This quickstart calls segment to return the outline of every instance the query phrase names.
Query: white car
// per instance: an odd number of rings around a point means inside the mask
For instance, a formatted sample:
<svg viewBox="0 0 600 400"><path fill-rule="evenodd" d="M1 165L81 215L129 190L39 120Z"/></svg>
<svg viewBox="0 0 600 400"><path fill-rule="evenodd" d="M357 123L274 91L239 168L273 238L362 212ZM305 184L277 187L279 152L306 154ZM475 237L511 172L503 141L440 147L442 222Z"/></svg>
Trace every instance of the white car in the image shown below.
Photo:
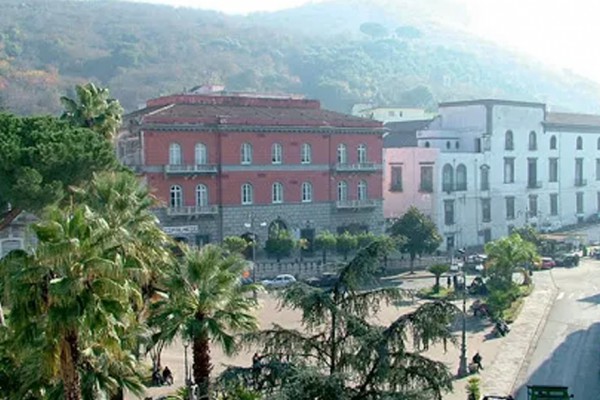
<svg viewBox="0 0 600 400"><path fill-rule="evenodd" d="M264 280L261 282L264 287L269 288L281 288L289 286L296 282L295 276L288 274L280 274L282 275L277 275L274 279L270 280Z"/></svg>

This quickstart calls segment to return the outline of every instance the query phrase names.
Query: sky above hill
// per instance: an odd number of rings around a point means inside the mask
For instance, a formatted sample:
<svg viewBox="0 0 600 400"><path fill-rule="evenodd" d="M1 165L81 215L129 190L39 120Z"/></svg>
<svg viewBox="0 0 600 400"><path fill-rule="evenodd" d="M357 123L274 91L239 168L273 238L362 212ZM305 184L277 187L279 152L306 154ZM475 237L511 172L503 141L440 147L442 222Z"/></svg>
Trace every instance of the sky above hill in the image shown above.
<svg viewBox="0 0 600 400"><path fill-rule="evenodd" d="M452 0L466 12L465 25L456 27L497 43L505 48L512 49L533 57L553 67L563 68L600 82L600 52L597 40L600 36L600 24L597 19L600 12L600 3L593 0ZM215 10L231 14L245 14L258 11L274 11L327 0L134 0L139 2L158 3ZM443 21L443 14L436 19Z"/></svg>

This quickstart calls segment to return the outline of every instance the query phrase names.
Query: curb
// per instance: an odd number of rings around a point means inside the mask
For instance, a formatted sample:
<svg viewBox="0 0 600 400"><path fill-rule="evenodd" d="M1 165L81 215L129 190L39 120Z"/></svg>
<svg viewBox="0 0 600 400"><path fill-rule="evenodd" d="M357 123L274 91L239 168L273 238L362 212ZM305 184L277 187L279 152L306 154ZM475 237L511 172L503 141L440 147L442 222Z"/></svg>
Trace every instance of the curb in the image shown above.
<svg viewBox="0 0 600 400"><path fill-rule="evenodd" d="M554 280L552 273L550 272L552 283L552 291L550 295L549 300L542 314L533 337L529 344L528 348L521 363L517 374L510 390L511 394L515 396L519 393L514 393L518 388L519 384L525 380L527 371L531 361L531 357L536 348L543 331L547 323L547 319L554 304L558 293L558 288Z"/></svg>

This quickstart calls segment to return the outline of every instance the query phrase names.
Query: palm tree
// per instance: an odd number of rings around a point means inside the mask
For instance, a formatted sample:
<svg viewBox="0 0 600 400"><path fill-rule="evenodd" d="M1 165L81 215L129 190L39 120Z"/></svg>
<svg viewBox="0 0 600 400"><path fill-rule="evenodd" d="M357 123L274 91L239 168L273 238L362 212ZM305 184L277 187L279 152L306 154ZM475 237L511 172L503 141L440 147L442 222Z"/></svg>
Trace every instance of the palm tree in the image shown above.
<svg viewBox="0 0 600 400"><path fill-rule="evenodd" d="M207 398L209 391L209 380L212 368L210 354L210 343L215 343L222 347L226 354L232 354L236 348L235 333L255 331L258 325L253 310L257 304L251 294L258 288L254 285L242 285L241 278L247 264L239 255L229 253L215 245L207 245L200 249L184 248L184 255L180 265L173 271L168 282L169 298L157 304L156 313L151 322L160 328L163 336L171 342L179 334L183 339L192 341L192 352L193 356L192 373L193 378L200 391L200 398Z"/></svg>
<svg viewBox="0 0 600 400"><path fill-rule="evenodd" d="M117 100L109 97L110 95L107 88L98 88L92 83L88 83L84 85L77 85L75 89L77 96L76 100L63 96L60 100L65 110L61 118L69 120L72 125L89 128L97 132L107 139L112 141L121 125L123 109Z"/></svg>

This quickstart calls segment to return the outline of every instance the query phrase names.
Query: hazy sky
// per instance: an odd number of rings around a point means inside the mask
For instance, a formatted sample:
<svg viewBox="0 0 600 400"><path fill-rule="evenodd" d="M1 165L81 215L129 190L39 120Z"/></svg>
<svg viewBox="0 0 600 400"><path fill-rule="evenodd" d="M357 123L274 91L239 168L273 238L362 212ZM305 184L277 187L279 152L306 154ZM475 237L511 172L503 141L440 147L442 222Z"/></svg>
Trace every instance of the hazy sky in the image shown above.
<svg viewBox="0 0 600 400"><path fill-rule="evenodd" d="M598 20L600 16L600 3L596 0L453 0L466 6L469 14L469 25L462 28L499 44L505 47L520 51L555 67L566 68L600 82L600 24ZM288 8L311 2L311 0L144 0L150 2L197 7L222 11L228 13L246 13L254 11L271 11ZM327 0L312 0L313 3Z"/></svg>

